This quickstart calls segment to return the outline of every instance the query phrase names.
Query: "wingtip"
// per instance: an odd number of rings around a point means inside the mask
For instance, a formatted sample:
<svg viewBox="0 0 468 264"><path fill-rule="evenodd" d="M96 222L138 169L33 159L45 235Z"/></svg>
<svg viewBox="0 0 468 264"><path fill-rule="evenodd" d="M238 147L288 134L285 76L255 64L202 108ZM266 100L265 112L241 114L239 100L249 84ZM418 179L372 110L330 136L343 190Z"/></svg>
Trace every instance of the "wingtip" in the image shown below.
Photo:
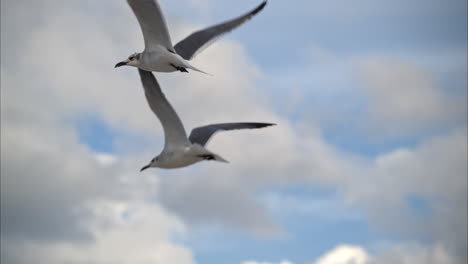
<svg viewBox="0 0 468 264"><path fill-rule="evenodd" d="M256 123L255 126L255 128L263 128L271 126L275 126L278 124L274 123Z"/></svg>
<svg viewBox="0 0 468 264"><path fill-rule="evenodd" d="M263 10L267 3L267 0L264 0L260 5L251 12L251 16L255 15L261 11L262 10Z"/></svg>

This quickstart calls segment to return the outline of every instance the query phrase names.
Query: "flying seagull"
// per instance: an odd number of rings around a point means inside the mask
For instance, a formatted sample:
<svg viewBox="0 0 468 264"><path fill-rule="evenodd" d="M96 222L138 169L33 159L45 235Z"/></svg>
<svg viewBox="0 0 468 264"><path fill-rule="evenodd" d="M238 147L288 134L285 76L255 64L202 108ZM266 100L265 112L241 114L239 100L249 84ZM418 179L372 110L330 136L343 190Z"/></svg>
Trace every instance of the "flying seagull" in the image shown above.
<svg viewBox="0 0 468 264"><path fill-rule="evenodd" d="M145 44L145 48L143 52L130 55L127 60L117 63L115 67L126 66L133 66L147 71L164 72L172 72L176 71L185 72L189 69L204 73L204 72L189 64L188 60L192 59L196 54L215 40L246 22L263 9L268 1L264 0L259 6L247 13L239 17L207 28L193 33L178 43L173 47L165 19L157 0L127 0L139 23L143 34Z"/></svg>
<svg viewBox="0 0 468 264"><path fill-rule="evenodd" d="M141 171L151 167L155 167L168 169L185 167L204 160L213 160L223 162L228 162L220 156L206 149L205 146L209 140L216 132L221 131L241 129L251 129L267 127L276 124L266 123L227 123L213 124L195 128L191 132L188 138L186 132L179 117L163 93L153 73L139 69L140 76L144 89L146 98L150 107L159 119L163 127L165 138L165 143L163 151L157 156L152 159L150 163L142 168Z"/></svg>

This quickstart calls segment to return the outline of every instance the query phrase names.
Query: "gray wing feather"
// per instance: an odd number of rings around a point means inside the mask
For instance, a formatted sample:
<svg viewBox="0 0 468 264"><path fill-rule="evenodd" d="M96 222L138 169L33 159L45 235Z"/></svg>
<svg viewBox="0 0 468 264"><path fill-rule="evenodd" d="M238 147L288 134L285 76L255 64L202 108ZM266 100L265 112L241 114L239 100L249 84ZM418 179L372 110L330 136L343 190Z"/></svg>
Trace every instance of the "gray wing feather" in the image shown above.
<svg viewBox="0 0 468 264"><path fill-rule="evenodd" d="M268 123L221 123L219 124L215 124L194 128L191 132L189 139L193 144L199 144L204 146L215 133L219 131L235 130L242 129L253 129L266 127L271 126L276 124Z"/></svg>
<svg viewBox="0 0 468 264"><path fill-rule="evenodd" d="M143 34L145 43L145 50L152 50L156 45L161 45L172 51L174 51L166 22L158 2L155 0L126 0L137 18Z"/></svg>
<svg viewBox="0 0 468 264"><path fill-rule="evenodd" d="M263 9L267 3L266 0L257 7L251 11L237 18L215 25L199 31L193 33L175 45L175 49L178 54L185 59L188 60L192 59L198 52L202 50L218 38L236 28L252 18L255 15Z"/></svg>
<svg viewBox="0 0 468 264"><path fill-rule="evenodd" d="M159 119L163 128L165 136L165 148L172 148L181 146L189 143L186 132L180 119L177 114L168 101L162 91L153 73L139 69L138 69L145 93L146 98L150 107Z"/></svg>

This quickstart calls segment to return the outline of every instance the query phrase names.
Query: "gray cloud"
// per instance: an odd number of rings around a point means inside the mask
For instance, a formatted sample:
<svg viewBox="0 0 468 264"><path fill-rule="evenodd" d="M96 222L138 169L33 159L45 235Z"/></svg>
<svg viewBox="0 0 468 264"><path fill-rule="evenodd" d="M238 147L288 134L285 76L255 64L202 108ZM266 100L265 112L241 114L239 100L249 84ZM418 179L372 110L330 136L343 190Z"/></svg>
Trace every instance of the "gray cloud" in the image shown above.
<svg viewBox="0 0 468 264"><path fill-rule="evenodd" d="M442 245L426 246L415 244L408 243L394 246L389 249L383 251L378 254L371 259L368 263L371 264L388 264L392 263L411 264L450 264L463 263L463 261L461 260L454 259L448 251Z"/></svg>
<svg viewBox="0 0 468 264"><path fill-rule="evenodd" d="M225 228L235 228L241 230L246 230L256 235L263 237L281 236L284 232L278 224L274 223L266 208L257 201L252 198L248 187L244 189L240 186L236 184L232 184L227 175L198 175L191 175L191 178L185 178L178 180L174 180L162 181L162 187L159 196L163 204L169 209L182 217L192 223L208 227L208 226L219 225Z"/></svg>
<svg viewBox="0 0 468 264"><path fill-rule="evenodd" d="M26 1L2 1L2 59L1 84L2 88L1 119L2 124L1 143L1 263L91 263L194 263L190 250L171 242L171 234L184 232L184 224L157 205L148 204L147 197L156 190L156 183L150 179L134 177L142 157L133 153L117 164L101 163L95 153L81 141L75 122L83 113L100 116L113 126L132 131L147 131L153 128L139 116L150 115L142 101L143 96L130 87L140 88L139 83L129 81L128 75L116 80L111 72L114 58L113 40L106 30L106 23L97 23L96 18L83 13L83 6L57 1L43 1L35 9L33 4ZM120 109L121 114L114 115L109 108Z"/></svg>
<svg viewBox="0 0 468 264"><path fill-rule="evenodd" d="M23 110L20 114L28 123L19 120L11 121L2 119L2 154L1 159L2 165L1 208L2 212L1 216L2 234L6 236L47 239L60 239L73 236L90 239L89 235L79 224L78 220L89 216L88 212L83 208L81 202L88 201L104 195L110 195L112 188L102 189L101 187L109 184L106 178L115 172L102 169L90 156L86 148L77 144L72 131L57 126ZM2 113L9 117L10 109L5 109L2 104ZM9 95L8 91L16 87L5 87L5 96Z"/></svg>
<svg viewBox="0 0 468 264"><path fill-rule="evenodd" d="M428 236L435 241L439 241L448 247L449 251L464 260L467 244L466 236L457 234L467 234L466 218L467 212L467 191L466 166L467 152L466 127L455 131L449 135L432 139L412 150L406 149L400 149L377 158L371 173L363 175L354 182L350 182L346 188L349 201L364 208L376 227L389 232L404 234L410 237L423 237ZM410 208L406 199L413 195L425 199L429 208L428 215L417 215L418 208Z"/></svg>
<svg viewBox="0 0 468 264"><path fill-rule="evenodd" d="M414 135L428 130L433 131L441 127L453 127L467 119L466 102L455 95L449 96L442 88L437 86L434 80L435 76L429 72L408 62L400 61L388 58L382 58L374 57L358 62L361 79L363 83L361 87L369 98L367 111L371 119L370 128L375 136L388 138L402 136Z"/></svg>

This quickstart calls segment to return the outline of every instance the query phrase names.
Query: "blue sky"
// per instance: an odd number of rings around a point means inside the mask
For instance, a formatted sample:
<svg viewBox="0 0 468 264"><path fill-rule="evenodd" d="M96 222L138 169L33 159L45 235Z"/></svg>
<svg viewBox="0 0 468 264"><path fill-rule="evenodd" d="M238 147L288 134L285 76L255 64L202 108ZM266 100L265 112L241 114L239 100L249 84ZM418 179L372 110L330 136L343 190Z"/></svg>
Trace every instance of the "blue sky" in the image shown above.
<svg viewBox="0 0 468 264"><path fill-rule="evenodd" d="M247 121L276 122L278 126L257 131L244 131L217 134L208 147L231 161L228 165L206 162L178 170L154 170L141 174L137 171L163 148L163 130L148 108L135 69L112 69L114 63L142 48L143 42L137 23L125 1L102 1L60 2L49 0L36 6L24 1L2 1L2 68L2 262L25 263L38 259L45 263L71 263L294 264L366 264L407 263L404 259L412 259L414 263L462 263L466 260L467 104L467 2L458 0L370 1L270 1L263 11L246 24L220 39L193 60L194 65L215 75L211 78L200 74L155 74L188 130L212 122ZM261 2L251 0L229 1L200 0L166 1L162 4L174 43L194 30L240 15ZM52 235L35 230L57 230ZM15 16L19 12L25 14L25 20Z"/></svg>

